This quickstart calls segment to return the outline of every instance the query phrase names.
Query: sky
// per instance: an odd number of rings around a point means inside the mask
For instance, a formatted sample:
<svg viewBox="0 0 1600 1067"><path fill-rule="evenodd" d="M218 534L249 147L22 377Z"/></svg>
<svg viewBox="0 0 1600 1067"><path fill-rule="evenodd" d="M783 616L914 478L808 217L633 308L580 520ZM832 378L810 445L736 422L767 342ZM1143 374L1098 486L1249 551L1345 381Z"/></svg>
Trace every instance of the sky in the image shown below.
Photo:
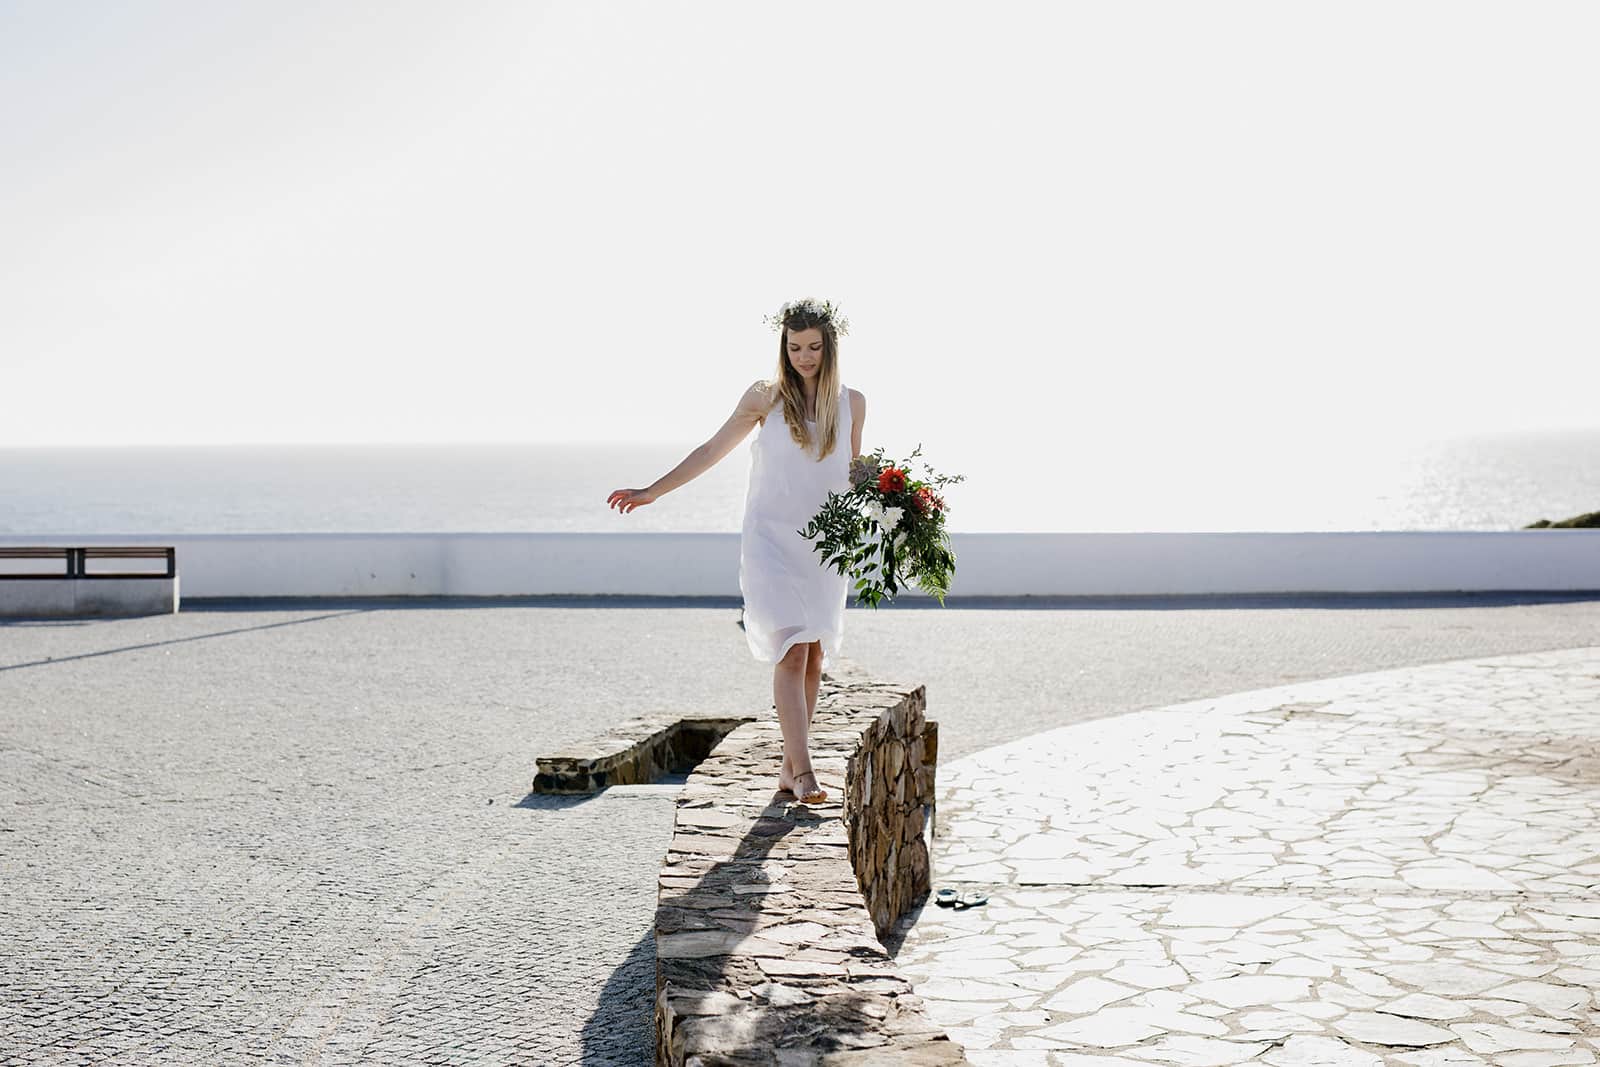
<svg viewBox="0 0 1600 1067"><path fill-rule="evenodd" d="M918 442L941 469L1127 450L1169 454L1220 440L1267 451L1290 442L1591 426L1600 383L1600 137L1600 8L1590 3L807 3L367 3L0 0L0 391L0 446L276 442L698 442L716 431L751 381L774 373L778 340L762 318L801 295L834 299L849 317L841 377L868 396L867 443L903 453Z"/></svg>

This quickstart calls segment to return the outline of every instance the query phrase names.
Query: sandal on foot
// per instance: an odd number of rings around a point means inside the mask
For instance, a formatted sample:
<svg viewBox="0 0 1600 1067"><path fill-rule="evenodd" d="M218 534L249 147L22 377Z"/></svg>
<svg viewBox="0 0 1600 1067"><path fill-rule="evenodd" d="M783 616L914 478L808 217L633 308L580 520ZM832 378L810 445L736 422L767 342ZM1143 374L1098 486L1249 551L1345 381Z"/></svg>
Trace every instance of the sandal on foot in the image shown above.
<svg viewBox="0 0 1600 1067"><path fill-rule="evenodd" d="M795 775L796 787L795 794L800 802L806 804L815 804L825 802L830 795L821 786L814 772L805 772ZM814 790L801 791L798 782L809 777L816 785Z"/></svg>

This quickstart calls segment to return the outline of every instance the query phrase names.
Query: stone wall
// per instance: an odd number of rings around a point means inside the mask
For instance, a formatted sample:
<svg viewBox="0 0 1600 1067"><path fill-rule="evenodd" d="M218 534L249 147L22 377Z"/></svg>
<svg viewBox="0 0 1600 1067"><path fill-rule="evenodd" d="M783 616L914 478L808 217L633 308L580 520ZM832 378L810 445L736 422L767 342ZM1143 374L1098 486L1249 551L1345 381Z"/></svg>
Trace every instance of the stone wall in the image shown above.
<svg viewBox="0 0 1600 1067"><path fill-rule="evenodd" d="M536 759L537 772L531 790L540 794L589 794L609 786L651 783L668 773L687 773L700 763L731 730L754 719L747 717L723 716L690 716L670 712L632 718L613 727L605 735L578 742L557 753Z"/></svg>
<svg viewBox="0 0 1600 1067"><path fill-rule="evenodd" d="M890 1064L965 1065L964 1052L933 1024L879 937L901 913L923 902L929 889L926 827L931 826L936 726L924 719L924 689L862 679L825 678L812 728L812 760L831 799L810 807L776 792L782 739L773 714L732 731L688 778L678 802L674 831L659 881L657 917L657 1063L665 1065Z"/></svg>
<svg viewBox="0 0 1600 1067"><path fill-rule="evenodd" d="M861 711L880 709L876 718L866 724L856 750L847 763L843 819L850 839L850 859L864 900L880 938L886 934L901 915L926 898L929 888L930 858L927 838L934 823L937 723L925 720L925 690L920 686L884 707L893 694L868 684L856 693Z"/></svg>

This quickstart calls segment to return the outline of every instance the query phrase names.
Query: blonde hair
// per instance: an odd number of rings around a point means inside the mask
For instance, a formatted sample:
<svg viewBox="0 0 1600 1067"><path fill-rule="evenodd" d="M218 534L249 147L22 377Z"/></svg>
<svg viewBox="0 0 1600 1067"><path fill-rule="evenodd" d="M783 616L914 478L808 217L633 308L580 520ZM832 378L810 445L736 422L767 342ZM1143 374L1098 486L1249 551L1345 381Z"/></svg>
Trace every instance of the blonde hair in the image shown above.
<svg viewBox="0 0 1600 1067"><path fill-rule="evenodd" d="M822 335L822 356L817 377L816 414L816 432L821 444L816 450L816 459L819 463L836 448L840 420L839 403L840 381L838 366L838 343L835 329L830 322L824 321L814 326ZM790 364L788 357L789 327L780 329L780 338L777 376L769 386L769 396L782 400L784 416L792 437L804 450L812 451L813 441L811 431L804 417L805 401L801 375Z"/></svg>

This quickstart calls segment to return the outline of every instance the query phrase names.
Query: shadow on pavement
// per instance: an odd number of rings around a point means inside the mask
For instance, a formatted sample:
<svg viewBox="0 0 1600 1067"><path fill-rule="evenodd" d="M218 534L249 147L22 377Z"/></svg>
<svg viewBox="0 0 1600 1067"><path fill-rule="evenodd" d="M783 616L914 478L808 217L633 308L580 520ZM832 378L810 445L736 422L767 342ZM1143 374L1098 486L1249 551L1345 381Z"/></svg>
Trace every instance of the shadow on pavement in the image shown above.
<svg viewBox="0 0 1600 1067"><path fill-rule="evenodd" d="M243 633L304 624L365 613L368 609L355 609L328 613L308 618L268 623L158 641L147 642L91 652L73 654L0 666L0 672L33 667L53 665L123 653L205 640Z"/></svg>
<svg viewBox="0 0 1600 1067"><path fill-rule="evenodd" d="M585 1022L582 1034L582 1067L648 1067L653 1063L654 1035L654 976L656 960L654 930L647 928L606 982L600 993L596 1012Z"/></svg>
<svg viewBox="0 0 1600 1067"><path fill-rule="evenodd" d="M580 806L596 799L603 795L603 790L588 794L539 794L530 792L511 807L515 809L534 810L564 810Z"/></svg>
<svg viewBox="0 0 1600 1067"><path fill-rule="evenodd" d="M634 1020L638 1002L648 1008L640 1063L649 1064L656 1036L654 1016L655 974L644 965L656 960L655 935L698 931L755 934L765 920L769 926L801 918L795 894L735 893L734 887L762 880L761 864L778 843L804 823L823 821L820 817L760 817L735 847L733 857L713 863L691 889L673 889L661 899L656 912L656 930L648 931L606 983L599 1008L584 1029L586 1067L614 1062L599 1058L611 1047L598 1043L618 1019ZM674 959L671 963L679 992L725 990L724 982L750 988L769 982L804 989L813 996L808 1004L772 1011L752 1027L738 1027L745 1043L764 1048L776 1048L785 1037L803 1039L805 1048L817 1052L854 1050L863 1046L856 1036L878 1032L883 1001L840 985L850 980L806 976L767 978L753 956L710 955ZM904 927L891 932L892 945L875 950L862 945L845 951L850 957L888 959L897 951L920 908L903 916ZM863 911L862 921L869 931L872 924ZM702 1024L716 1025L709 1017L698 1017ZM767 1007L758 1000L750 1005L753 1010Z"/></svg>
<svg viewBox="0 0 1600 1067"><path fill-rule="evenodd" d="M607 979L600 991L595 1012L585 1021L581 1033L583 1067L647 1067L654 1062L655 933L652 921ZM607 789L593 793L557 795L529 793L512 807L525 810L556 811L574 808L606 795ZM659 784L676 787L687 775L665 775Z"/></svg>

